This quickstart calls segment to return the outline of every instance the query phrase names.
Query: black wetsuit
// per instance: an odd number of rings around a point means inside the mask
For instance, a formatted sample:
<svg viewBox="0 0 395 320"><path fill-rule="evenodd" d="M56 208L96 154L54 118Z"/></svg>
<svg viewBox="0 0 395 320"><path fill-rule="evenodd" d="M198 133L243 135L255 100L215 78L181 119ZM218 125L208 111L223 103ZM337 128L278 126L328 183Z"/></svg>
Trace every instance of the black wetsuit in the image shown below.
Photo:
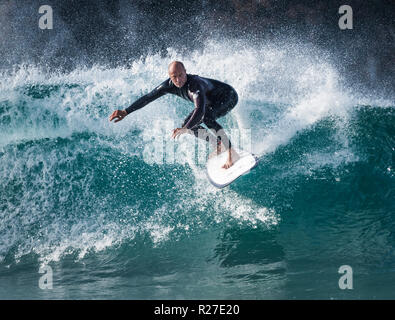
<svg viewBox="0 0 395 320"><path fill-rule="evenodd" d="M195 136L210 141L210 134L200 124L204 123L207 127L213 131L217 138L217 145L222 141L226 148L230 148L231 144L222 127L216 120L217 119L227 114L230 110L234 108L238 101L238 95L234 88L229 85L219 81L202 77L195 75L187 74L187 82L180 88L176 87L170 79L167 79L149 93L141 97L131 105L125 109L128 114L141 108L160 97L168 93L177 95L194 103L195 108L188 116L183 123L182 127L192 130ZM202 135L202 132L207 133Z"/></svg>

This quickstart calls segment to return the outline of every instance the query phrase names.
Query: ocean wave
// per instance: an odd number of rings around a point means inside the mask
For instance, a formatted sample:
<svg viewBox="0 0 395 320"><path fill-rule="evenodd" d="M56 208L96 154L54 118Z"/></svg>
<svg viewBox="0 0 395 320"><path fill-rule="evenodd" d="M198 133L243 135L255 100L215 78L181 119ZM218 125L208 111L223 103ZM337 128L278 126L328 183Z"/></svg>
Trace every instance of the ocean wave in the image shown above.
<svg viewBox="0 0 395 320"><path fill-rule="evenodd" d="M77 259L82 259L90 252L102 251L145 236L155 246L209 230L226 226L265 230L275 228L282 222L281 213L291 206L293 196L310 181L325 180L338 185L341 191L347 186L357 194L361 185L349 185L350 171L356 177L362 171L372 177L379 177L388 184L388 179L393 179L394 131L394 110L391 98L369 97L348 90L337 71L326 57L306 46L277 47L272 45L246 48L242 43L220 43L212 42L202 51L182 55L173 49L168 49L168 56L152 55L134 62L130 68L110 69L98 66L90 69L80 68L66 74L46 73L35 67L25 66L11 74L0 76L0 220L0 256L2 261L17 261L25 255L37 254L42 262L57 261L65 255L77 252ZM178 126L193 106L170 96L163 97L117 124L110 123L107 118L113 110L126 107L135 99L148 91L166 78L167 64L175 58L184 61L188 72L225 81L235 87L240 97L238 106L221 121L227 130L236 129L241 135L250 134L252 150L261 157L261 164L249 174L223 190L216 190L205 178L204 163L197 163L193 148L194 138L186 137L176 143L178 159L147 163L142 155L155 135L166 141L170 140L170 128ZM319 201L319 191L313 192L312 197Z"/></svg>

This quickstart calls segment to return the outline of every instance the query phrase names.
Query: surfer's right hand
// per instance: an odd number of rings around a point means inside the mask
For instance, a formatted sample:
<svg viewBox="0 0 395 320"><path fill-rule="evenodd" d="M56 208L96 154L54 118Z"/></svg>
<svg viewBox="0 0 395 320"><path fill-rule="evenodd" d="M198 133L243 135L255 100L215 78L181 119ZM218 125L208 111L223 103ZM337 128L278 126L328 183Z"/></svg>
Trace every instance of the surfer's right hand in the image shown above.
<svg viewBox="0 0 395 320"><path fill-rule="evenodd" d="M111 114L111 115L109 119L109 121L113 121L111 120L116 119L114 122L116 122L121 121L125 116L126 118L127 114L126 110L117 110L115 111Z"/></svg>

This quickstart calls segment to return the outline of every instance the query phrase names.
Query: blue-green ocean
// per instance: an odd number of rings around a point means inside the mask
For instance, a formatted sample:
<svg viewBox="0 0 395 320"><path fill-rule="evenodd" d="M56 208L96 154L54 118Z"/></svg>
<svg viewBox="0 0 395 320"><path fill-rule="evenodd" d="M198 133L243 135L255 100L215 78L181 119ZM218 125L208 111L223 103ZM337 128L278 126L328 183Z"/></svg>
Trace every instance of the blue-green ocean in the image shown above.
<svg viewBox="0 0 395 320"><path fill-rule="evenodd" d="M393 96L382 96L346 83L337 67L321 54L304 47L236 47L232 44L212 42L202 51L182 55L169 48L167 56L151 54L135 61L126 68L82 67L66 73L25 65L0 75L0 299L395 299L395 293L395 101ZM239 94L239 104L220 123L261 158L256 168L224 189L217 189L208 182L204 164L193 136L184 135L174 142L171 138L171 130L178 127L193 108L193 104L174 96L164 96L117 123L109 122L109 116L115 109L123 109L167 78L167 64L174 59L183 61L189 73L217 79L231 84ZM352 288L341 289L341 266L351 267ZM46 274L38 272L45 266L51 267L52 288L41 288L39 279ZM151 162L149 154L156 150Z"/></svg>

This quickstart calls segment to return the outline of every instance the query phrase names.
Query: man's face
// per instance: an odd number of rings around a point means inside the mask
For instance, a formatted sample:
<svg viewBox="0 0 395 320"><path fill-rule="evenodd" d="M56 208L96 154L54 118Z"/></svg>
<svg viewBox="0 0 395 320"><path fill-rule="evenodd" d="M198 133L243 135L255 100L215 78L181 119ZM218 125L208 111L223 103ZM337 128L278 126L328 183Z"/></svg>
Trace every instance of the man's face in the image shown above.
<svg viewBox="0 0 395 320"><path fill-rule="evenodd" d="M176 87L180 88L186 83L187 79L186 71L185 70L182 66L178 65L172 65L169 69L169 76L171 80Z"/></svg>

